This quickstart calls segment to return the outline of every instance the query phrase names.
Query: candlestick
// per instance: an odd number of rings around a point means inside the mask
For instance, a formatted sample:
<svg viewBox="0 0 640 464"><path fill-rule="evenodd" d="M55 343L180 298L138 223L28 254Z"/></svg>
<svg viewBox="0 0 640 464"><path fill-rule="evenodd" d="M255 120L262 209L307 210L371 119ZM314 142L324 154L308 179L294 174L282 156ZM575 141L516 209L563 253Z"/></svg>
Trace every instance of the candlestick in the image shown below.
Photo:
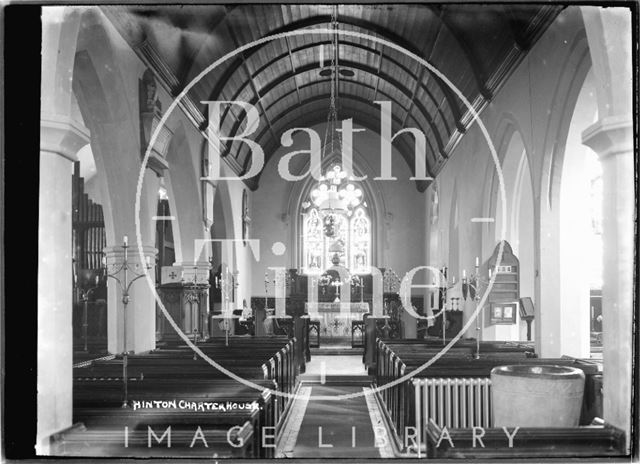
<svg viewBox="0 0 640 464"><path fill-rule="evenodd" d="M128 247L128 236L126 235L124 235L124 239L123 240L125 248L127 245Z"/></svg>
<svg viewBox="0 0 640 464"><path fill-rule="evenodd" d="M103 262L105 267L105 272L106 278L111 278L119 285L122 293L122 301L124 306L123 313L123 351L122 355L123 361L123 399L122 408L128 408L128 365L127 332L127 308L130 301L130 297L129 292L133 284L138 280L145 276L145 273L137 273L131 268L128 258L128 239L125 234L123 242L123 259L122 264L118 267L116 263L112 265L113 271L109 274L105 259ZM117 276L122 272L122 279ZM135 277L130 278L129 274L131 274ZM146 266L147 270L150 269L150 266Z"/></svg>

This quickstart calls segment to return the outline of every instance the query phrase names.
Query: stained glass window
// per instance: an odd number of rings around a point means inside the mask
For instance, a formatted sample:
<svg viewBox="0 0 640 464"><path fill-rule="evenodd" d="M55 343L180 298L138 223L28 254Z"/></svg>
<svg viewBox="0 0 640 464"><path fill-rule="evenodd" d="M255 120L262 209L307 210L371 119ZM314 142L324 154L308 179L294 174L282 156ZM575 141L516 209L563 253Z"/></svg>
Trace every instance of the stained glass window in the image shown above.
<svg viewBox="0 0 640 464"><path fill-rule="evenodd" d="M302 249L303 253L303 271L308 274L320 274L333 265L332 261L336 255L340 258L339 264L349 269L352 274L368 273L371 265L372 234L370 217L368 213L366 201L362 201L356 208L347 211L335 210L330 213L331 219L329 220L326 211L322 212L311 202L306 202L302 205L308 208L303 213ZM350 183L351 190L344 189L350 193L354 188ZM327 228L332 229L327 235ZM334 165L331 170L337 170ZM327 226L327 221L333 222Z"/></svg>
<svg viewBox="0 0 640 464"><path fill-rule="evenodd" d="M350 268L353 273L361 273L366 272L370 264L369 260L370 252L371 237L370 222L368 216L363 208L358 208L350 221L350 244L349 248L350 262Z"/></svg>

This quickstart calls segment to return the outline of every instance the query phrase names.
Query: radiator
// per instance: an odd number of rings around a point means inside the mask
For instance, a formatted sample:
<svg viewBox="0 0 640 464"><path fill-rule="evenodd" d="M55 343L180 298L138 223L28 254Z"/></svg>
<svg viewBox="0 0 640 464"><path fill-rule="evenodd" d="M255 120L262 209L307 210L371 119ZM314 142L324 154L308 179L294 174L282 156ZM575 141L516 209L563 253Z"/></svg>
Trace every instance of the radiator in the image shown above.
<svg viewBox="0 0 640 464"><path fill-rule="evenodd" d="M440 427L457 428L468 428L476 426L485 428L492 427L491 398L491 380L487 378L425 378L423 379L413 379L415 398L415 411L416 425L421 432L425 423L431 420Z"/></svg>

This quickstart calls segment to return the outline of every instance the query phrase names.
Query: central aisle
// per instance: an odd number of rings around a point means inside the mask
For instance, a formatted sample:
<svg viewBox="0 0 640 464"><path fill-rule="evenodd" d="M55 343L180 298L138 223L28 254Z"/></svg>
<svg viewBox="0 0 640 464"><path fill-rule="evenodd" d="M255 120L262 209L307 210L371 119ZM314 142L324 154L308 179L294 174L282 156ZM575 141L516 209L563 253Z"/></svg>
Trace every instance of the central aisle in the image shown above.
<svg viewBox="0 0 640 464"><path fill-rule="evenodd" d="M379 408L370 386L373 379L367 376L360 356L315 356L307 366L307 372L300 377L304 380L299 389L293 404L283 432L278 455L282 457L293 458L370 458L393 457L387 434ZM339 397L350 394L357 394L357 396L338 400L330 399L310 399L310 397Z"/></svg>
<svg viewBox="0 0 640 464"><path fill-rule="evenodd" d="M298 433L296 443L291 457L297 458L340 457L364 457L379 458L380 454L375 446L376 442L367 402L363 395L352 398L337 400L312 400L308 402L302 423ZM354 393L360 393L364 390L362 386L313 385L309 387L311 396L337 396Z"/></svg>

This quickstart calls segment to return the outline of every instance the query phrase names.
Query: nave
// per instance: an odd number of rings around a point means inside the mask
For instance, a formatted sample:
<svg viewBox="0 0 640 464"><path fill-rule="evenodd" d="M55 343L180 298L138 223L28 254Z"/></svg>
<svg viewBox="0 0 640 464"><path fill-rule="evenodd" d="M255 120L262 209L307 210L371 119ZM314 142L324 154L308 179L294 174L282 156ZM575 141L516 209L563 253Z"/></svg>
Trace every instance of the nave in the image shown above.
<svg viewBox="0 0 640 464"><path fill-rule="evenodd" d="M637 330L634 296L634 163L631 8L554 4L242 4L234 5L118 5L43 7L38 260L38 374L36 451L39 456L146 457L288 459L316 457L506 459L623 456L631 452L637 429L632 418Z"/></svg>
<svg viewBox="0 0 640 464"><path fill-rule="evenodd" d="M267 458L369 458L415 457L512 458L523 455L563 457L616 456L624 448L624 435L601 422L602 369L596 362L571 358L538 359L531 344L460 341L444 352L441 338L392 340L379 335L362 349L346 355L339 349L312 350L294 337L231 337L224 340L208 340L197 345L198 353L183 345L160 348L148 353L78 363L74 369L74 426L52 438L52 454L64 456ZM551 405L539 408L566 426L547 431L539 426L551 419L542 412L527 412L535 417L531 427L513 428L510 445L505 447L503 429L493 424L498 413L493 401L499 401L491 386L495 367L513 365L543 366L579 370L585 383L577 403L566 391L534 390L507 409L512 421L520 417L514 410L530 408L539 396L559 395L560 401L550 399ZM426 362L442 353L440 360L421 372L417 370ZM479 429L483 438L481 449L473 436ZM443 430L452 428L446 444L442 445ZM393 384L408 373L412 380ZM204 361L204 355L218 363L215 367Z"/></svg>

